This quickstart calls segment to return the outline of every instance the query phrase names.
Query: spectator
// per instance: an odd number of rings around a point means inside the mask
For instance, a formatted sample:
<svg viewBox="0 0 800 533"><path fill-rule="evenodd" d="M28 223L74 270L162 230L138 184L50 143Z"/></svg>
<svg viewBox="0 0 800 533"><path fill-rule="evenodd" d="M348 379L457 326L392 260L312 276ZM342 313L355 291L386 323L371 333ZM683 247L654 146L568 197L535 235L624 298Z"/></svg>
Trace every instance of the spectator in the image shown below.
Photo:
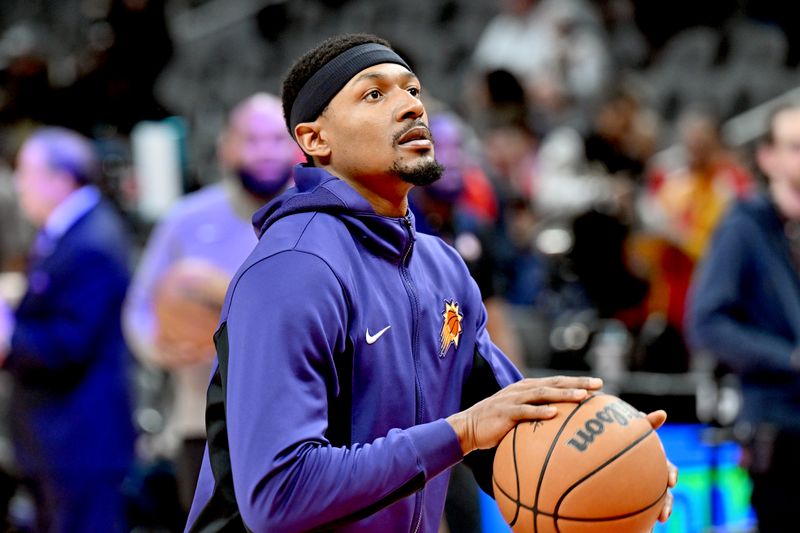
<svg viewBox="0 0 800 533"><path fill-rule="evenodd" d="M157 227L148 243L128 294L124 314L126 336L136 355L145 363L169 371L175 385L175 401L168 418L163 444L164 452L175 459L179 493L186 512L190 506L205 444L205 401L213 351L212 339L229 279L257 243L249 218L257 208L286 187L292 167L299 157L299 151L286 130L279 100L271 95L260 93L247 98L231 111L225 130L219 138L218 155L223 174L223 181L191 194L177 204ZM185 286L187 297L167 294L179 286Z"/></svg>
<svg viewBox="0 0 800 533"><path fill-rule="evenodd" d="M688 111L679 122L680 141L682 152L681 160L673 170L656 169L651 178L652 206L661 217L659 222L651 215L645 217L648 223L658 225L664 233L672 237L682 250L695 261L701 256L716 225L733 199L748 195L752 189L752 180L746 169L740 164L735 155L722 144L717 123L710 114Z"/></svg>
<svg viewBox="0 0 800 533"><path fill-rule="evenodd" d="M744 397L737 427L746 444L745 461L753 483L752 500L759 521L759 531L766 533L795 531L794 507L799 493L796 482L800 472L797 450L800 445L800 289L800 195L798 191L800 174L800 108L796 104L776 110L770 118L766 139L757 152L758 165L768 178L769 191L746 201L737 202L719 226L703 262L697 271L691 294L687 322L690 343L697 352L708 352L739 376Z"/></svg>
<svg viewBox="0 0 800 533"><path fill-rule="evenodd" d="M128 357L120 326L120 311L128 282L129 240L123 222L92 184L97 177L98 163L88 140L67 129L45 128L36 131L22 146L17 162L17 186L21 211L40 230L31 254L27 291L13 317L6 308L0 329L0 360L13 379L11 430L18 464L33 494L37 512L37 530L58 532L79 531L126 531L120 484L131 462L134 440L127 373Z"/></svg>
<svg viewBox="0 0 800 533"><path fill-rule="evenodd" d="M603 102L595 116L593 127L585 141L586 160L591 164L599 165L602 170L610 174L623 174L630 178L638 181L642 176L646 162L653 153L658 132L657 119L641 105L636 95L625 89L618 89Z"/></svg>
<svg viewBox="0 0 800 533"><path fill-rule="evenodd" d="M501 207L511 199L520 197L531 198L535 196L538 186L538 139L534 131L522 120L515 120L511 122L497 124L483 135L484 152L487 162L487 167L494 183L497 188Z"/></svg>
<svg viewBox="0 0 800 533"><path fill-rule="evenodd" d="M482 71L507 69L521 80L532 104L557 115L570 106L584 104L593 100L602 90L608 77L609 59L598 14L590 3L581 0L511 0L504 2L504 10L491 21L479 39L473 57L473 66Z"/></svg>

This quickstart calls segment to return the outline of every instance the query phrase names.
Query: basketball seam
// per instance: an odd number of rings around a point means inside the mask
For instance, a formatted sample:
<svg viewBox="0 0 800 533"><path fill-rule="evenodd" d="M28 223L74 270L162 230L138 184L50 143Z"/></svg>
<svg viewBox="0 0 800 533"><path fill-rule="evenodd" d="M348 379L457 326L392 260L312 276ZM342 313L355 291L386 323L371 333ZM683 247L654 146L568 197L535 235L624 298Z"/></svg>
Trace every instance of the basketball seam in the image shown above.
<svg viewBox="0 0 800 533"><path fill-rule="evenodd" d="M515 513L512 521L508 522L512 528L518 519L521 504L521 500L519 476L516 452L516 444L518 423L514 428L514 432L512 442L512 455L515 473L516 489L516 499L514 500L516 504Z"/></svg>
<svg viewBox="0 0 800 533"><path fill-rule="evenodd" d="M563 492L554 509L554 514L558 517L558 509L568 494L582 483L615 461L642 442L649 436L655 432L651 427L650 429L630 443L624 448L591 471L575 482Z"/></svg>
<svg viewBox="0 0 800 533"><path fill-rule="evenodd" d="M550 447L541 468L540 474L538 479L533 508L531 509L533 517L533 529L534 533L538 533L538 526L537 515L539 514L538 505L539 498L545 472L556 445L567 424L578 411L581 408L592 399L601 396L601 394L594 394L581 401L565 419L553 439Z"/></svg>
<svg viewBox="0 0 800 533"><path fill-rule="evenodd" d="M560 515L556 517L553 513L549 513L544 511L538 511L538 514L553 518L582 522L601 522L618 520L634 516L651 508L662 500L668 489L666 487L663 492L651 503L637 510L627 513L619 515L615 515L610 517L576 517ZM503 489L499 484L495 478L494 480L495 484L502 494L508 499L514 501L510 494ZM535 509L520 502L518 506L532 512Z"/></svg>
<svg viewBox="0 0 800 533"><path fill-rule="evenodd" d="M498 482L497 478L493 476L493 481L495 485L506 498L519 504L519 507L532 511L533 507L524 504L520 501L513 498Z"/></svg>
<svg viewBox="0 0 800 533"><path fill-rule="evenodd" d="M559 516L558 511L564 500L572 491L585 481L621 457L626 453L638 445L655 432L651 427L647 432L638 437L624 448L597 467L572 484L570 487L565 490L559 498L553 510L553 517L556 522L556 531L559 531L557 523Z"/></svg>
<svg viewBox="0 0 800 533"><path fill-rule="evenodd" d="M663 492L651 503L635 511L619 515L615 515L610 517L598 517L594 518L586 517L554 516L548 513L540 512L540 514L553 517L556 520L567 520L579 522L605 522L619 520L631 517L639 514L651 508L659 503L664 497L668 490L666 487Z"/></svg>

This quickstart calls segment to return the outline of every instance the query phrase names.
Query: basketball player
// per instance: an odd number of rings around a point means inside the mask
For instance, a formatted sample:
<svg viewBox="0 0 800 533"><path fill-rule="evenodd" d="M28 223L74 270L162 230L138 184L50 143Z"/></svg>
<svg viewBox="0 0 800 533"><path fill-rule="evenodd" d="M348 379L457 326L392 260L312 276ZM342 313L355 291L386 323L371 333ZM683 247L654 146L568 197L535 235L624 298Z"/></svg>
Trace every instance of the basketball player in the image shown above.
<svg viewBox="0 0 800 533"><path fill-rule="evenodd" d="M232 280L216 336L217 360L208 393L207 418L208 446L187 528L191 531L438 531L450 467L462 461L471 466L480 484L491 494L491 450L518 421L553 417L549 402L579 401L603 385L599 379L582 377L521 380L521 374L489 340L480 294L458 254L436 238L416 233L413 216L407 211L407 194L413 186L433 183L443 171L436 161L418 79L385 41L365 34L330 38L302 57L290 70L283 87L284 114L290 131L309 161L295 169L295 187L266 206L253 218L260 242ZM649 416L654 426L664 421L664 412Z"/></svg>

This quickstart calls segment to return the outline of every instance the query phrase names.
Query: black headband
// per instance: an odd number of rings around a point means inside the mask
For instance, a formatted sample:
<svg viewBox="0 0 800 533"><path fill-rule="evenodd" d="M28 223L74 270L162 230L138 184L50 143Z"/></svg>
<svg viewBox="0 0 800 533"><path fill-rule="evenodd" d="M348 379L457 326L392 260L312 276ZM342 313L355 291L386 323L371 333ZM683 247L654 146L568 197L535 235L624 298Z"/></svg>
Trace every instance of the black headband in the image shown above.
<svg viewBox="0 0 800 533"><path fill-rule="evenodd" d="M315 120L340 90L359 72L372 66L383 63L393 63L401 65L410 71L411 69L401 57L388 47L375 43L368 43L353 47L343 52L328 62L313 75L302 87L292 105L289 123L290 131L293 137L296 124Z"/></svg>

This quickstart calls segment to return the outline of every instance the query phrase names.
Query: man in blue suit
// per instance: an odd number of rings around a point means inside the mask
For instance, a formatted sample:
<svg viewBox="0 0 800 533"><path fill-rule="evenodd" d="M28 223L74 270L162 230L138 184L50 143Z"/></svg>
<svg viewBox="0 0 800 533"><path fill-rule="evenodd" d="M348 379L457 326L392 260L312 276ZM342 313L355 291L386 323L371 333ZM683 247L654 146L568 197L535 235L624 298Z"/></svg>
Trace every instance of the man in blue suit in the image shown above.
<svg viewBox="0 0 800 533"><path fill-rule="evenodd" d="M800 104L777 109L771 116L765 141L758 149L757 162L768 179L768 193L734 205L716 231L710 248L695 277L687 318L689 340L695 350L709 352L739 376L744 398L736 433L745 439L745 458L753 483L752 502L758 518L760 533L797 532L796 506L800 498L800 354Z"/></svg>
<svg viewBox="0 0 800 533"><path fill-rule="evenodd" d="M129 239L121 219L92 183L98 175L98 161L88 140L74 132L60 128L44 128L34 133L22 146L17 161L17 189L21 210L39 231L31 256L27 291L15 313L0 320L0 361L13 378L11 429L18 466L32 489L37 505L37 530L52 532L125 531L124 510L120 486L132 458L134 433L132 424L128 377L128 353L121 334L120 312L129 279Z"/></svg>

